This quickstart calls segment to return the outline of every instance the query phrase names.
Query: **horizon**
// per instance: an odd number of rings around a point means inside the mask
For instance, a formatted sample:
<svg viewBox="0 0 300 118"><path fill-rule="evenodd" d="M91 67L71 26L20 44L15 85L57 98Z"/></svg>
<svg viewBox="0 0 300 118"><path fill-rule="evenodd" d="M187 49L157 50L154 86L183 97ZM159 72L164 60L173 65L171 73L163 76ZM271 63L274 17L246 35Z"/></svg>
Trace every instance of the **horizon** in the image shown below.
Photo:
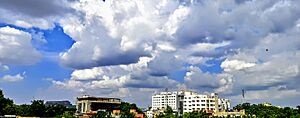
<svg viewBox="0 0 300 118"><path fill-rule="evenodd" d="M154 92L163 91L166 87L170 91L185 89L202 93L217 93L223 98L231 99L233 106L244 101L251 103L261 103L266 102L278 106L287 106L295 108L300 102L300 60L300 1L292 0L268 0L264 1L250 0L114 0L54 0L46 1L24 0L1 0L0 5L0 86L6 97L10 98L17 104L30 103L33 99L52 100L67 100L74 104L76 97L86 94L105 97L115 97L142 107L146 107L151 104L151 97Z"/></svg>

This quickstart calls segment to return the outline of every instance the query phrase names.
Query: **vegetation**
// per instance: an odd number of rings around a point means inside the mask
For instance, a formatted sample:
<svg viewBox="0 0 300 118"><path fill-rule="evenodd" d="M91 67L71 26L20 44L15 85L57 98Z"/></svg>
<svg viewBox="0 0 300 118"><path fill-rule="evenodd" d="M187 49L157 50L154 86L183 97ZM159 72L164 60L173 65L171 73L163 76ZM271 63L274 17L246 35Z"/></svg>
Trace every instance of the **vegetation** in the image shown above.
<svg viewBox="0 0 300 118"><path fill-rule="evenodd" d="M241 110L241 109L245 109L246 115L247 113L249 117L255 116L259 118L300 118L300 106L297 106L296 109L288 107L280 108L282 107L272 106L267 106L263 104L257 104L259 105L247 103L242 103L244 104L240 104L234 107L234 109Z"/></svg>
<svg viewBox="0 0 300 118"><path fill-rule="evenodd" d="M135 118L135 114L130 112L130 109L134 109L138 110L136 112L139 114L143 114L142 110L139 108L138 108L136 104L131 104L127 102L121 102L120 108L120 112L121 111L119 115L120 115L120 118ZM110 113L103 111L98 111L96 115L94 116L91 117L93 118L111 118Z"/></svg>
<svg viewBox="0 0 300 118"><path fill-rule="evenodd" d="M194 111L192 112L183 114L183 118L209 118L209 115L202 111Z"/></svg>
<svg viewBox="0 0 300 118"><path fill-rule="evenodd" d="M94 116L91 117L93 118L111 118L110 114L108 112L102 111L98 111L96 115Z"/></svg>
<svg viewBox="0 0 300 118"><path fill-rule="evenodd" d="M162 113L157 116L156 118L208 118L208 115L204 112L200 111L196 111L188 113L184 113L183 116L179 116L178 114L173 112L172 108L169 106L167 106L166 110Z"/></svg>
<svg viewBox="0 0 300 118"><path fill-rule="evenodd" d="M75 108L66 108L65 106L59 105L55 105L47 106L45 105L43 100L35 100L29 105L24 104L22 105L17 105L11 100L7 98L5 98L3 93L1 89L0 92L0 116L3 115L12 115L27 116L46 117L59 117L72 118L76 110Z"/></svg>
<svg viewBox="0 0 300 118"><path fill-rule="evenodd" d="M242 117L245 118L287 118L300 118L300 106L298 106L294 109L295 108L285 107L283 108L275 106L261 104L255 105L257 104L244 103L242 104L240 104L234 107L234 109L239 110L245 109L247 116ZM208 114L207 114L204 112L200 111L196 111L188 113L184 113L183 116L180 116L173 112L171 107L168 106L164 112L157 116L157 118L209 118Z"/></svg>
<svg viewBox="0 0 300 118"><path fill-rule="evenodd" d="M74 114L76 110L75 108L66 108L65 106L59 105L45 106L44 101L42 100L35 100L29 105L24 104L22 105L17 105L10 99L5 97L1 89L0 91L0 116L5 115L14 115L25 116L48 117L55 117L59 118L63 117L68 118L74 118ZM256 117L259 118L300 118L300 105L295 108L285 107L284 108L268 105L260 104L256 104L245 103L237 105L233 108L239 110L244 109L247 115L246 118ZM206 118L210 117L206 113L201 111L197 111L186 113L181 116L173 112L172 108L168 106L165 111L157 116L157 118ZM134 118L134 114L130 113L130 109L137 109L137 113L143 113L142 110L137 107L136 104L131 104L126 102L122 102L120 108L121 112L120 114L120 118ZM109 113L103 111L99 111L93 118L111 118Z"/></svg>

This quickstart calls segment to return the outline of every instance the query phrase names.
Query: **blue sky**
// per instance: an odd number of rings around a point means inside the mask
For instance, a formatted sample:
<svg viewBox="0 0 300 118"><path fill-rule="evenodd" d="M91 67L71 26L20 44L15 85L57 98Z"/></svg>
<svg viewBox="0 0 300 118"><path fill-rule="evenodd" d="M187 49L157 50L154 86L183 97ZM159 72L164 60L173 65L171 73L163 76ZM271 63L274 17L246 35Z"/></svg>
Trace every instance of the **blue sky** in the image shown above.
<svg viewBox="0 0 300 118"><path fill-rule="evenodd" d="M300 82L300 14L299 1L291 0L268 0L264 1L246 0L153 0L149 1L131 0L111 0L104 2L100 0L79 1L59 0L40 2L33 0L16 1L12 0L5 0L0 2L0 88L4 90L5 94L19 104L28 103L33 99L56 100L69 100L74 103L76 97L83 94L88 94L96 96L119 97L126 101L133 102L144 107L150 104L152 94L163 90L167 88L173 91L187 89L202 93L211 92L216 92L225 98L231 99L233 104L237 104L242 100L241 93L242 88L247 91L246 100L253 103L270 102L276 105L291 106L299 105L300 87L296 84Z"/></svg>

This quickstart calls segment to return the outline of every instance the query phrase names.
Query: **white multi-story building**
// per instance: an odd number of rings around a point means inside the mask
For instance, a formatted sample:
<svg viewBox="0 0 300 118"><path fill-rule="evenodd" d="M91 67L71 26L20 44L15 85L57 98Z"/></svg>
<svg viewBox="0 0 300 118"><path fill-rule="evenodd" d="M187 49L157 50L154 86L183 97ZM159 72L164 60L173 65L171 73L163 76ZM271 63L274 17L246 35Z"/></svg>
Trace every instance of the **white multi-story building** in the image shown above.
<svg viewBox="0 0 300 118"><path fill-rule="evenodd" d="M173 111L177 112L179 109L179 97L178 92L162 92L158 94L154 94L152 97L152 110L158 110L167 108L167 106L170 106L173 110Z"/></svg>
<svg viewBox="0 0 300 118"><path fill-rule="evenodd" d="M180 114L182 114L186 112L199 111L201 110L206 111L214 111L219 110L218 111L222 110L226 110L230 108L230 101L227 99L220 99L216 93L206 94L199 94L195 92L189 91L183 90L185 91L173 92L161 92L158 94L154 94L152 97L152 111L155 111L163 109L169 106L173 109L173 111L177 112Z"/></svg>
<svg viewBox="0 0 300 118"><path fill-rule="evenodd" d="M212 93L209 95L203 94L199 94L195 92L189 91L183 91L184 96L183 103L183 113L187 112L198 111L202 110L203 111L216 111L218 108L218 111L223 110L227 110L229 107L230 109L230 101L227 99L220 99L216 93ZM216 106L217 105L219 106Z"/></svg>

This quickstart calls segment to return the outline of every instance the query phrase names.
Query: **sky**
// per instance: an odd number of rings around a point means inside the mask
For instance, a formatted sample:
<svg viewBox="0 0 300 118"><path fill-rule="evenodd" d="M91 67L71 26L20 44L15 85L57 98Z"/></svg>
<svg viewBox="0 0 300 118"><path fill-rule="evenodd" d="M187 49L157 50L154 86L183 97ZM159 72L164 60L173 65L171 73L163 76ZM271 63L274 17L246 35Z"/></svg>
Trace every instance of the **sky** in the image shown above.
<svg viewBox="0 0 300 118"><path fill-rule="evenodd" d="M26 104L35 99L52 100L69 100L75 104L76 97L86 94L94 96L111 97L117 97L125 101L135 103L139 106L146 107L151 104L151 94L166 90L175 91L187 89L198 92L203 94L213 92L219 93L220 97L230 99L233 105L244 102L259 103L268 102L275 105L295 107L300 104L300 9L300 0L108 0L104 2L99 0L0 0L0 89L17 104ZM243 88L246 92L244 99L241 95Z"/></svg>

